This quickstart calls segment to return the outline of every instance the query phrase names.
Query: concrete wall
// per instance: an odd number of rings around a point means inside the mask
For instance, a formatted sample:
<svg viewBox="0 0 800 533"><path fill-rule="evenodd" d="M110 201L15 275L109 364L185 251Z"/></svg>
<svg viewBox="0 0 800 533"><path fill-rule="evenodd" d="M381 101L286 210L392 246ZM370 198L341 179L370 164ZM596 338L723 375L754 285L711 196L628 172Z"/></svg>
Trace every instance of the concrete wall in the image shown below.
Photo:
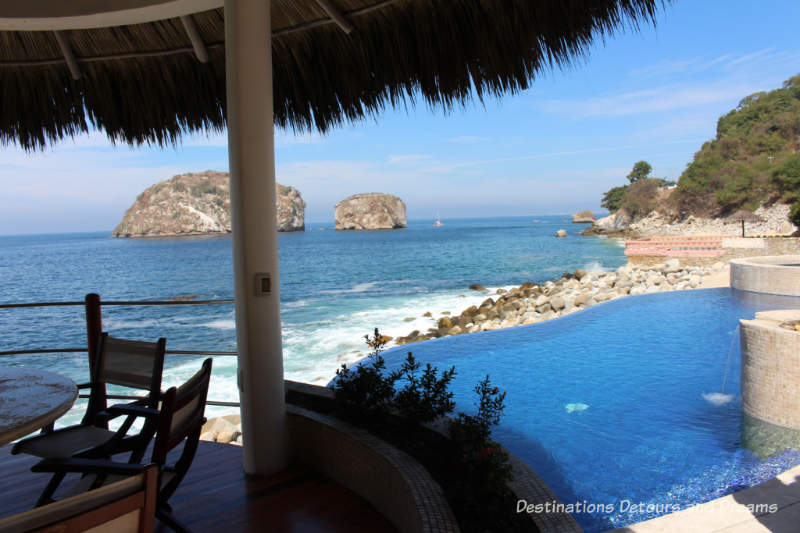
<svg viewBox="0 0 800 533"><path fill-rule="evenodd" d="M741 356L741 390L743 410L749 415L773 424L800 431L800 331L790 330L780 326L784 321L800 320L800 310L757 312L755 320L740 320Z"/></svg>
<svg viewBox="0 0 800 533"><path fill-rule="evenodd" d="M460 529L441 488L424 468L410 456L365 431L328 416L287 404L287 420L293 460L310 466L319 472L333 479L367 500L402 533L458 533Z"/></svg>
<svg viewBox="0 0 800 533"><path fill-rule="evenodd" d="M771 294L795 296L800 296L800 255L784 255L780 256L770 256L735 259L731 261L731 287L739 290ZM793 264L799 266L786 266Z"/></svg>

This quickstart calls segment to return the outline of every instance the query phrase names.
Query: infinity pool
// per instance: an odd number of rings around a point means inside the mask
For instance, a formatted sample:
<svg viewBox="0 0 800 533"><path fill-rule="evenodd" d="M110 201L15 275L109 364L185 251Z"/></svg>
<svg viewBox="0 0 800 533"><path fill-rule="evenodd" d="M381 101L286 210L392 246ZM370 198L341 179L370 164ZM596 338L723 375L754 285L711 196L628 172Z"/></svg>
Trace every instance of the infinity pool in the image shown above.
<svg viewBox="0 0 800 533"><path fill-rule="evenodd" d="M454 386L459 410L473 411L473 385L488 373L494 384L507 392L505 415L494 438L528 462L565 504L584 502L604 507L572 515L587 532L602 531L664 514L667 505L691 506L758 483L800 463L800 453L787 448L763 459L742 447L742 417L740 413L738 318L750 318L760 309L800 308L799 298L768 296L723 289L711 289L635 296L609 302L554 321L510 329L450 337L390 350L384 354L390 367L398 365L409 349L421 360L442 368L456 365L457 374ZM726 404L708 394L724 392L733 395ZM726 391L721 390L728 365ZM648 503L661 508L647 510Z"/></svg>

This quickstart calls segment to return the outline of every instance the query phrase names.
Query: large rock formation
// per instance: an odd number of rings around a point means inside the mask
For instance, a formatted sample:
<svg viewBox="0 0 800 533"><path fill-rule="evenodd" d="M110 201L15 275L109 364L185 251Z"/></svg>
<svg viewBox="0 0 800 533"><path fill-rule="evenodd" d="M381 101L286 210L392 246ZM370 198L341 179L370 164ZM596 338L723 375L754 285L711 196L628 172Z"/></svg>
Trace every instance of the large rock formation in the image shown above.
<svg viewBox="0 0 800 533"><path fill-rule="evenodd" d="M572 223L595 223L595 218L592 212L587 210L572 214Z"/></svg>
<svg viewBox="0 0 800 533"><path fill-rule="evenodd" d="M335 230L368 230L405 228L407 223L405 205L401 199L393 195L378 193L354 194L335 205Z"/></svg>
<svg viewBox="0 0 800 533"><path fill-rule="evenodd" d="M179 175L150 187L138 196L135 202L126 212L122 220L113 233L113 237L151 237L214 234L223 234L231 232L229 177L225 172L206 171ZM276 184L278 214L277 219L278 231L295 231L304 229L304 219L305 203L297 190L280 184Z"/></svg>

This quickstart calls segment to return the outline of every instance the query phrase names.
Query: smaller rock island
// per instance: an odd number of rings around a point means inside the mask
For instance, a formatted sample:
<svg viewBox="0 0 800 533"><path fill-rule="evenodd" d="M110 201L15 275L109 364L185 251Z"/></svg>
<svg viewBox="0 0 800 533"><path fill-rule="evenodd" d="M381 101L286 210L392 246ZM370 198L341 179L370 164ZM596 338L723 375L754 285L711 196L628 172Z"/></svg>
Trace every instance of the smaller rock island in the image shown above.
<svg viewBox="0 0 800 533"><path fill-rule="evenodd" d="M406 207L403 201L396 196L382 193L365 193L351 196L337 203L335 207L335 230L370 230L407 228Z"/></svg>
<svg viewBox="0 0 800 533"><path fill-rule="evenodd" d="M572 223L594 223L595 219L594 214L588 210L583 211L579 212L572 215Z"/></svg>

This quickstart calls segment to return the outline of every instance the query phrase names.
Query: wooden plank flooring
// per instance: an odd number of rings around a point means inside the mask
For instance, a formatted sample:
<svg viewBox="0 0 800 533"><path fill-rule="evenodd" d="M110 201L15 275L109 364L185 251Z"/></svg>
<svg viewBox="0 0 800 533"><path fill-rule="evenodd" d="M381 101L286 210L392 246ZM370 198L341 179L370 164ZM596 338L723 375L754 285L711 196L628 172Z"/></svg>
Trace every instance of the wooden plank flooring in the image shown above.
<svg viewBox="0 0 800 533"><path fill-rule="evenodd" d="M226 533L266 531L299 533L332 532L371 532L378 533L395 531L391 524L363 499L327 478L301 467L292 467L278 474L265 478L248 478L242 471L242 449L236 446L202 442L188 475L170 501L177 517L195 532L213 531ZM22 512L32 506L48 479L47 475L30 473L29 468L36 461L28 456L10 456L10 446L0 447L0 517ZM161 525L156 531L166 532L171 530Z"/></svg>

